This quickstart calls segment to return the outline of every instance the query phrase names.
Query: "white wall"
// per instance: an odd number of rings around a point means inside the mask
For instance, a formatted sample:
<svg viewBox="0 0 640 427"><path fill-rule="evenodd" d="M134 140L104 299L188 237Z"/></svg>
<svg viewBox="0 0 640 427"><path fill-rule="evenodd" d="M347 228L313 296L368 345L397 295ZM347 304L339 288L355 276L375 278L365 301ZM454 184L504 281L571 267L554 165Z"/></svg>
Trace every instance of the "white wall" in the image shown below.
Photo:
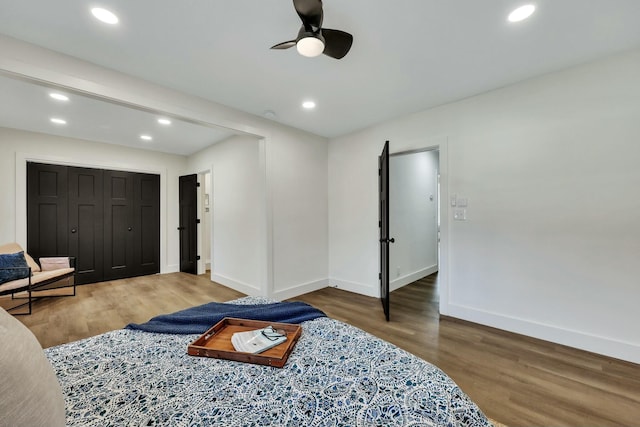
<svg viewBox="0 0 640 427"><path fill-rule="evenodd" d="M640 50L542 77L386 123L329 142L329 194L330 276L336 284L345 284L368 294L377 294L377 158L385 139L390 139L392 152L416 147L417 141L438 137L446 137L448 177L441 177L441 184L449 185L449 192L468 199L467 221L451 221L451 212L446 213L448 239L443 257L449 260L441 290L441 313L640 363L640 310L636 309L640 296L636 268L640 253L639 198L636 192L640 185L640 101Z"/></svg>
<svg viewBox="0 0 640 427"><path fill-rule="evenodd" d="M160 219L161 233L160 267L161 272L179 271L179 259L177 235L171 231L177 223L177 177L186 164L186 157L165 154L100 143L4 128L0 128L0 200L4 201L0 206L0 242L16 241L26 248L26 161L32 161L120 170L154 173L161 175L160 203L161 215Z"/></svg>
<svg viewBox="0 0 640 427"><path fill-rule="evenodd" d="M212 208L212 280L249 294L259 294L279 299L284 299L322 288L327 286L328 255L327 154L328 144L326 140L299 131L272 135L267 141L250 136L237 136L190 156L188 170L193 173L211 169L213 173Z"/></svg>
<svg viewBox="0 0 640 427"><path fill-rule="evenodd" d="M379 296L378 283L379 260L378 215L378 159L384 143L384 137L374 136L371 140L363 133L356 134L351 137L331 140L329 144L328 163L329 202L329 284L351 291L371 296Z"/></svg>
<svg viewBox="0 0 640 427"><path fill-rule="evenodd" d="M437 214L438 210L437 189L438 163L438 151L430 150L413 153L389 156L389 234L395 241L390 247L390 290L392 291L438 271Z"/></svg>
<svg viewBox="0 0 640 427"><path fill-rule="evenodd" d="M211 171L210 211L211 221L211 254L199 254L207 259L211 256L211 278L215 281L245 293L260 294L263 281L262 264L266 245L262 230L265 213L263 205L264 196L261 183L263 179L259 162L259 139L249 136L236 136L212 146L189 157L188 170L195 172Z"/></svg>
<svg viewBox="0 0 640 427"><path fill-rule="evenodd" d="M302 132L284 132L273 133L266 145L266 159L268 178L269 207L272 217L272 226L270 230L272 237L272 296L278 299L283 299L322 288L328 285L328 195L327 172L328 141Z"/></svg>

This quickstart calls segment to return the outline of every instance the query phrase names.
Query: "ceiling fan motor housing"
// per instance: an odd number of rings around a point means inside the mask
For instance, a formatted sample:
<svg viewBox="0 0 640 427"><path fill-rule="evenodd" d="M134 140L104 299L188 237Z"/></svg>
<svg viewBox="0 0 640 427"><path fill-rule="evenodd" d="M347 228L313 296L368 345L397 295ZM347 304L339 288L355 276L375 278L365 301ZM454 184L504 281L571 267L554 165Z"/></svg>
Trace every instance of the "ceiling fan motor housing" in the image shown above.
<svg viewBox="0 0 640 427"><path fill-rule="evenodd" d="M297 49L300 54L304 56L310 57L314 57L319 55L323 53L325 46L325 40L320 31L316 32L310 31L301 31L297 39L296 44Z"/></svg>

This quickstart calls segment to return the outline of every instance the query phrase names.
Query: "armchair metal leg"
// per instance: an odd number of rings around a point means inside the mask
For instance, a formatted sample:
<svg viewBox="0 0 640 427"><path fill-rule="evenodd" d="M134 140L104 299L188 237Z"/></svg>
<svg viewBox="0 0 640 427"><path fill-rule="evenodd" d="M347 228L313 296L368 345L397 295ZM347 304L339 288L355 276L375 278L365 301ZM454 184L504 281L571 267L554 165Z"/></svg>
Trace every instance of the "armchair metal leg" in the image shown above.
<svg viewBox="0 0 640 427"><path fill-rule="evenodd" d="M11 314L15 316L24 315L32 315L32 303L33 299L31 294L31 290L27 290L28 295L26 298L22 297L17 297L13 294L11 294L11 300L27 299L27 302L22 303L10 308L6 309L7 312L11 312ZM29 307L27 312L14 312L14 310L25 306Z"/></svg>

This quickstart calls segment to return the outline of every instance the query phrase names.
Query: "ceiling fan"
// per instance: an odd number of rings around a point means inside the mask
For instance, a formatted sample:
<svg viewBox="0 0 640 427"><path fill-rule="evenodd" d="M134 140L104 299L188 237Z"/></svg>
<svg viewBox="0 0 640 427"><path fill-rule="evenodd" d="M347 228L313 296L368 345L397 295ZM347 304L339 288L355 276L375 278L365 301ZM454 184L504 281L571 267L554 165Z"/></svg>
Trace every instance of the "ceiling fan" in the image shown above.
<svg viewBox="0 0 640 427"><path fill-rule="evenodd" d="M295 46L301 55L309 57L313 57L323 54L336 59L341 59L348 53L352 45L353 39L352 35L343 31L331 29L322 28L323 15L322 0L293 0L294 7L302 21L302 25L295 40L286 41L272 46L271 49L286 49Z"/></svg>

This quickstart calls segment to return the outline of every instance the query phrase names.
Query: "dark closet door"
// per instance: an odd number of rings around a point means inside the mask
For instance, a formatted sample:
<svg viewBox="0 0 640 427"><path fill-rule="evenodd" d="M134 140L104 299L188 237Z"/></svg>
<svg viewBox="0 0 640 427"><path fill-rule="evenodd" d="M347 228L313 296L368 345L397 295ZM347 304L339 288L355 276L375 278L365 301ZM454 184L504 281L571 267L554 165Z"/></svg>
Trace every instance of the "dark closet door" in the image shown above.
<svg viewBox="0 0 640 427"><path fill-rule="evenodd" d="M27 252L36 259L45 256L68 256L68 234L67 219L68 213L67 166L62 166L27 162Z"/></svg>
<svg viewBox="0 0 640 427"><path fill-rule="evenodd" d="M106 170L104 174L105 212L104 231L105 240L104 249L104 278L108 280L142 275L159 273L160 224L159 212L160 190L159 175Z"/></svg>
<svg viewBox="0 0 640 427"><path fill-rule="evenodd" d="M197 175L179 176L179 225L178 229L180 232L179 238L180 252L180 271L193 274L197 274L197 189L198 185L197 180Z"/></svg>
<svg viewBox="0 0 640 427"><path fill-rule="evenodd" d="M83 284L160 272L160 175L43 164L28 162L27 170L27 251L37 258L44 256L76 256L77 277L76 284Z"/></svg>
<svg viewBox="0 0 640 427"><path fill-rule="evenodd" d="M81 284L97 282L103 280L103 250L104 234L103 227L104 219L103 196L103 170L69 167L68 172L68 203L69 255L76 257L76 265L77 271L76 284Z"/></svg>
<svg viewBox="0 0 640 427"><path fill-rule="evenodd" d="M104 170L104 279L109 280L133 276L134 228L133 218L134 196L134 183L133 174L126 172Z"/></svg>
<svg viewBox="0 0 640 427"><path fill-rule="evenodd" d="M160 273L160 220L159 216L160 190L160 175L143 174L137 173L134 177L134 205L133 216L134 246L132 266L134 275L143 275Z"/></svg>

